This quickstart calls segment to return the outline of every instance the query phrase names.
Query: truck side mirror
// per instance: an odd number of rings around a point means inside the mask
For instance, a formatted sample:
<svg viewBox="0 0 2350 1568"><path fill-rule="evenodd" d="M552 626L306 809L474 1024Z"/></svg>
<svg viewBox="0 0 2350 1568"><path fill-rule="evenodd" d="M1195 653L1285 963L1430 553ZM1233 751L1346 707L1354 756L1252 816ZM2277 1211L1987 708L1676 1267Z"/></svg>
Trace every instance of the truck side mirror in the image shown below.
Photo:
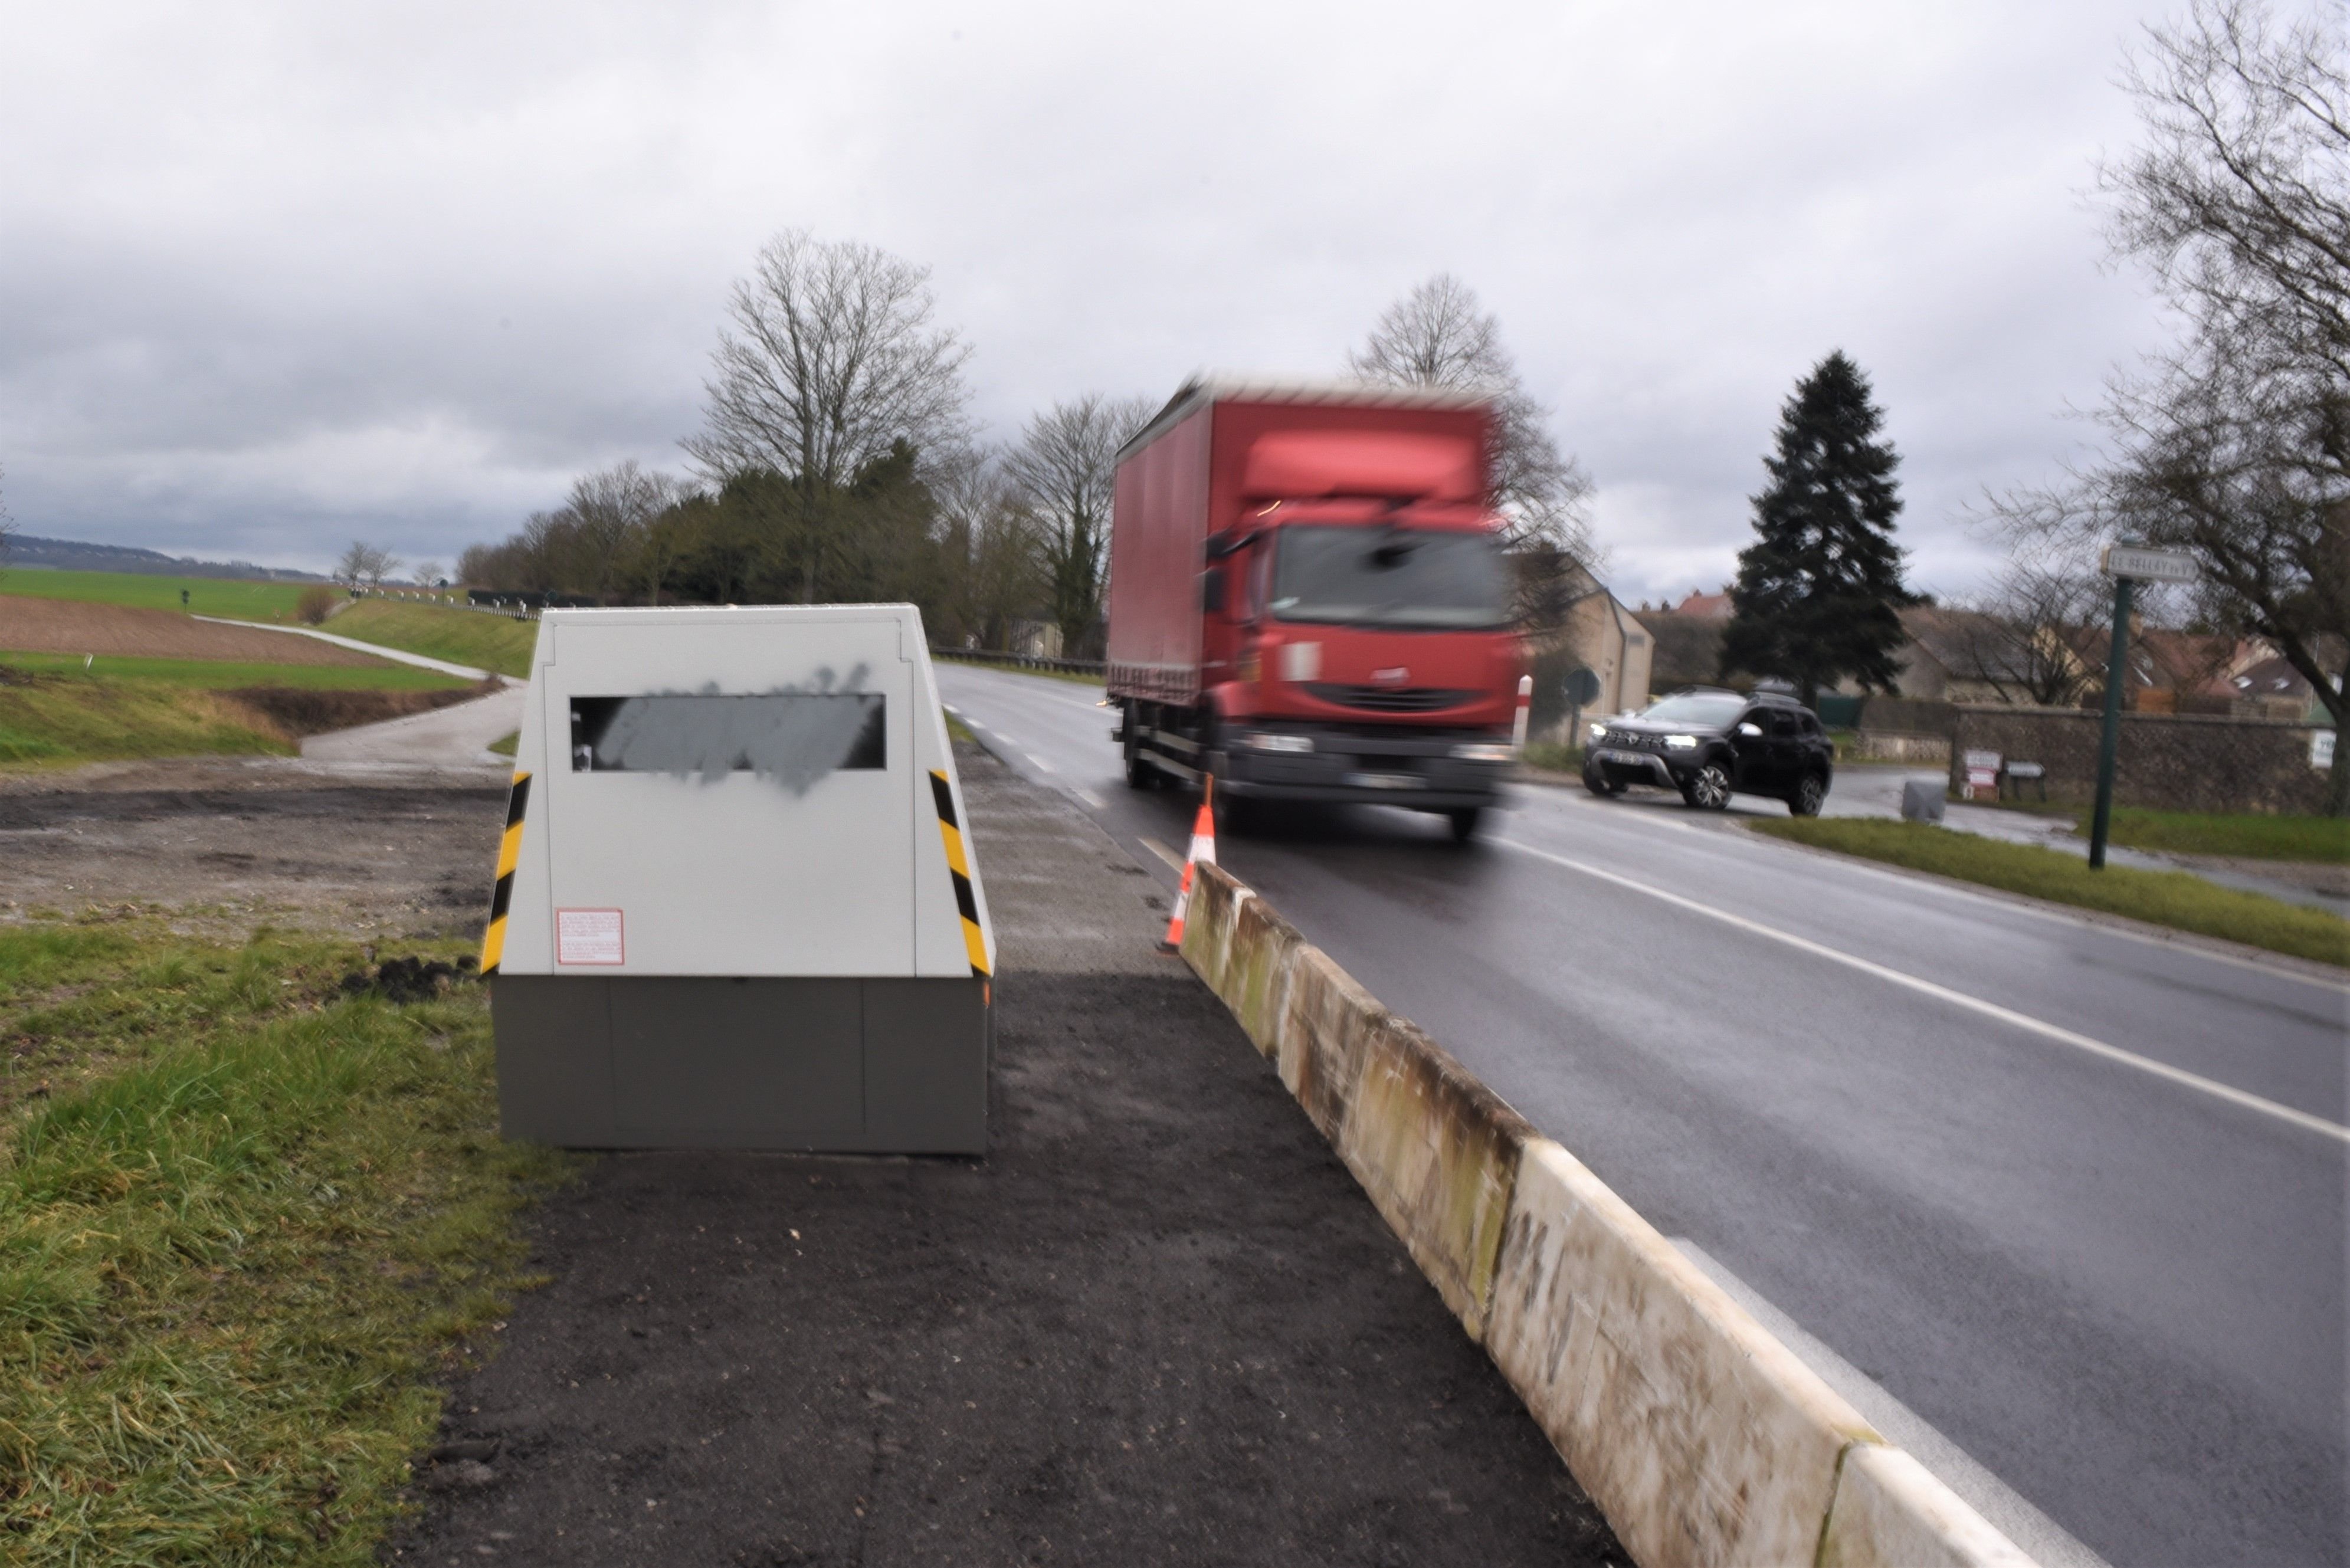
<svg viewBox="0 0 2350 1568"><path fill-rule="evenodd" d="M1221 613L1226 608L1226 585L1224 573L1218 569L1211 568L1201 574L1201 600L1203 610L1210 613Z"/></svg>

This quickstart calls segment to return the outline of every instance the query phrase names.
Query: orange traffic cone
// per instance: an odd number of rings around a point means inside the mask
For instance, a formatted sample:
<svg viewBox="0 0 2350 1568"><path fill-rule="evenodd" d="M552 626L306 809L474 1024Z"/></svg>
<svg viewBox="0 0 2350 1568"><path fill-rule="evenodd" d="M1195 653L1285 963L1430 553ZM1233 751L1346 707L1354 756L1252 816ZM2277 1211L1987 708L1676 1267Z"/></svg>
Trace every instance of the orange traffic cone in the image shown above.
<svg viewBox="0 0 2350 1568"><path fill-rule="evenodd" d="M1197 864L1216 864L1212 807L1213 777L1207 775L1176 901L1174 905L1168 931L1159 947L1160 952L1172 954L1180 951L1190 896L1192 890Z"/></svg>

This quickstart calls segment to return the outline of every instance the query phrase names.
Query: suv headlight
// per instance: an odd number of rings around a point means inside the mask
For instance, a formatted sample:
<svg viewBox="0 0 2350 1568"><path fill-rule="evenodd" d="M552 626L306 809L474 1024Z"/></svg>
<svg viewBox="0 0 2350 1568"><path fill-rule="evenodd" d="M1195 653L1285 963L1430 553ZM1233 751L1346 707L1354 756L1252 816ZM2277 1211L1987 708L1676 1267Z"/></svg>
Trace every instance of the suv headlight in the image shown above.
<svg viewBox="0 0 2350 1568"><path fill-rule="evenodd" d="M1259 732L1246 733L1240 738L1243 745L1262 752L1294 754L1309 753L1315 751L1315 743L1309 735Z"/></svg>
<svg viewBox="0 0 2350 1568"><path fill-rule="evenodd" d="M1676 750L1694 749L1699 743L1695 736L1685 734L1670 734L1664 737L1664 744L1668 749Z"/></svg>
<svg viewBox="0 0 2350 1568"><path fill-rule="evenodd" d="M1450 754L1454 759L1482 763L1506 763L1514 759L1515 753L1514 748L1507 743L1492 742L1471 742L1452 745Z"/></svg>
<svg viewBox="0 0 2350 1568"><path fill-rule="evenodd" d="M1590 739L1594 741L1604 741L1607 734L1607 726L1603 722L1594 722L1587 725L1587 729Z"/></svg>

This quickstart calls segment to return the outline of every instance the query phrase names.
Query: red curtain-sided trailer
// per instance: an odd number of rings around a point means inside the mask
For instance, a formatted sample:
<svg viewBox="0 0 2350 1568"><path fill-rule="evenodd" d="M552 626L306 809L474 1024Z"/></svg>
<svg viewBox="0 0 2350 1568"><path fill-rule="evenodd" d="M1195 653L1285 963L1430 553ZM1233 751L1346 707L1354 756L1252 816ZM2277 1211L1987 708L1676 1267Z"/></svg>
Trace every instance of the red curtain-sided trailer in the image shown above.
<svg viewBox="0 0 2350 1568"><path fill-rule="evenodd" d="M1444 390L1200 382L1189 385L1121 452L1115 493L1108 610L1107 688L1119 705L1128 780L1139 787L1212 774L1227 821L1255 801L1367 802L1443 813L1464 840L1499 795L1513 754L1508 740L1522 657L1487 483L1492 413L1483 398Z"/></svg>

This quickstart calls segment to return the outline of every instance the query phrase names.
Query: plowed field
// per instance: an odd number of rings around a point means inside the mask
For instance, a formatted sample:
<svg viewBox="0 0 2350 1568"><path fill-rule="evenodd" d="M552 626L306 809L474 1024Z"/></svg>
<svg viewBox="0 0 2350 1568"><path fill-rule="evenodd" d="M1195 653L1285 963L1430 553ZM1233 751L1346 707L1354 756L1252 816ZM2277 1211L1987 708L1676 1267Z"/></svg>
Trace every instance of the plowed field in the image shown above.
<svg viewBox="0 0 2350 1568"><path fill-rule="evenodd" d="M0 649L31 652L185 658L275 663L380 667L384 661L310 638L203 621L168 611L102 604L8 595L0 597Z"/></svg>

